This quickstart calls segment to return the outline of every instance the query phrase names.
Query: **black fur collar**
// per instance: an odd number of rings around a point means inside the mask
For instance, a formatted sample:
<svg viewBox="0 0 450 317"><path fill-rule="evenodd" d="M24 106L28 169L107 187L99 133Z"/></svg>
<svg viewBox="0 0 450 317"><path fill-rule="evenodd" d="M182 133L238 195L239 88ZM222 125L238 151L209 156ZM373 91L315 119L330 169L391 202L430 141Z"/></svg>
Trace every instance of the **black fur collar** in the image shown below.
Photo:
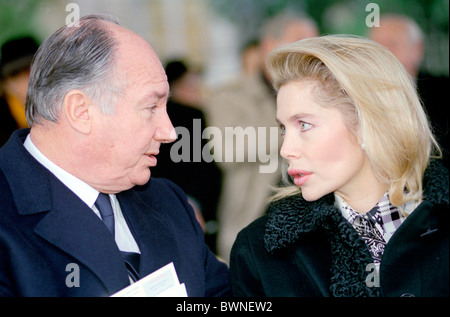
<svg viewBox="0 0 450 317"><path fill-rule="evenodd" d="M342 216L340 212L334 205L334 195L331 193L314 202L308 202L303 199L300 194L282 199L271 204L267 221L264 239L266 250L270 253L274 253L291 245L297 241L306 233L323 229L330 242L332 253L332 274L330 291L333 296L378 296L379 288L369 288L364 284L367 273L364 268L373 261L363 241L351 225ZM424 194L425 200L435 204L449 205L449 178L448 171L438 163L431 163L424 176ZM348 261L348 259L359 259L355 261Z"/></svg>

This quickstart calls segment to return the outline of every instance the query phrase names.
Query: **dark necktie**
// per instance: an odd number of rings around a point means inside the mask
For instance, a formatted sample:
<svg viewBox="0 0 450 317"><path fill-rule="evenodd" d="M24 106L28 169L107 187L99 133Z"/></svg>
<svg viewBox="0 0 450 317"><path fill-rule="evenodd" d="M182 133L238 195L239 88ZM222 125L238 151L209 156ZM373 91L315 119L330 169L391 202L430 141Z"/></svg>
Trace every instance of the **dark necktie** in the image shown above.
<svg viewBox="0 0 450 317"><path fill-rule="evenodd" d="M106 226L113 236L115 236L114 223L114 215L110 200L108 194L100 193L95 203L95 205L99 211L103 221ZM133 281L137 281L139 278L139 268L140 256L138 253L121 251L123 257L126 264L127 270L129 275Z"/></svg>
<svg viewBox="0 0 450 317"><path fill-rule="evenodd" d="M99 211L102 218L102 220L106 226L113 236L114 237L115 236L114 221L114 215L109 197L109 195L103 193L99 193L99 195L95 203L95 205Z"/></svg>
<svg viewBox="0 0 450 317"><path fill-rule="evenodd" d="M121 251L123 257L127 268L128 273L132 280L135 282L140 279L139 278L139 274L140 254L138 253Z"/></svg>

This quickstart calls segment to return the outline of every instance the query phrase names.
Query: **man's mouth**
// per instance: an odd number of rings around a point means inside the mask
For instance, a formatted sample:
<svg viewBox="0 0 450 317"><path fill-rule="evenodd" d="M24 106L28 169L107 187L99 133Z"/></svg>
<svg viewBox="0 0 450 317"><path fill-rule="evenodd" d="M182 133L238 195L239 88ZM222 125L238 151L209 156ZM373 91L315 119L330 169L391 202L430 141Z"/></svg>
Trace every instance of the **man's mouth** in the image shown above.
<svg viewBox="0 0 450 317"><path fill-rule="evenodd" d="M159 153L145 153L144 156L146 156L149 164L151 166L156 166L157 164L157 160L156 155Z"/></svg>

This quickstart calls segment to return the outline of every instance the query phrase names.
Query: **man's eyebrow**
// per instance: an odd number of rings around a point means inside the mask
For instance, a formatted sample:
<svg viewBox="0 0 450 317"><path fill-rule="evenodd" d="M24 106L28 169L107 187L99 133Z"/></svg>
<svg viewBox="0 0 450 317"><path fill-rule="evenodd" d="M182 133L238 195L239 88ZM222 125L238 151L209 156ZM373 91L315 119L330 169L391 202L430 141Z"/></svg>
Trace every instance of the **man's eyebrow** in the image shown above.
<svg viewBox="0 0 450 317"><path fill-rule="evenodd" d="M168 96L168 92L164 91L164 92L153 90L155 91L151 91L153 92L147 94L147 97L150 98L155 98L155 97L159 99L162 99L167 97Z"/></svg>
<svg viewBox="0 0 450 317"><path fill-rule="evenodd" d="M158 99L163 99L167 97L169 95L165 92L153 91L148 93L147 93L140 99L140 103L143 103L149 100Z"/></svg>

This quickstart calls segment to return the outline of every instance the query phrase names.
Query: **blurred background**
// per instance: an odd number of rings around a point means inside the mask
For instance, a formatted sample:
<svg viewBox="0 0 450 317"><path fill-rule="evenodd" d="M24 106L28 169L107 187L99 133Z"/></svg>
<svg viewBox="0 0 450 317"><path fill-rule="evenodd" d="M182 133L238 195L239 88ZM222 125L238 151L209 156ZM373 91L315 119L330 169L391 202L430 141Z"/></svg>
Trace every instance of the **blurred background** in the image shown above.
<svg viewBox="0 0 450 317"><path fill-rule="evenodd" d="M190 63L202 69L205 83L210 86L216 86L225 82L237 74L241 68L240 51L244 45L259 36L260 27L264 20L284 10L300 11L310 16L316 21L321 34L336 33L346 33L365 35L368 30L364 20L369 13L365 9L368 3L377 3L381 14L392 12L406 14L415 20L425 33L426 53L422 66L424 72L439 76L448 76L449 70L449 0L256 0L71 0L0 0L0 44L12 37L31 34L40 42L65 23L67 17L71 12L65 10L68 3L77 3L81 16L92 13L111 13L118 17L121 23L146 39L156 50L163 62L182 57Z"/></svg>

